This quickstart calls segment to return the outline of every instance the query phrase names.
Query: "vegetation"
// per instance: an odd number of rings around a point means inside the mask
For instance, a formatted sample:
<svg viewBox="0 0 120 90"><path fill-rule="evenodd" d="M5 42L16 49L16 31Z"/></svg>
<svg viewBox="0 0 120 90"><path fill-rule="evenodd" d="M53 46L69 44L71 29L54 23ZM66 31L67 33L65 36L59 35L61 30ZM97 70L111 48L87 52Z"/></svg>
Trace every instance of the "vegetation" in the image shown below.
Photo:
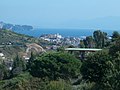
<svg viewBox="0 0 120 90"><path fill-rule="evenodd" d="M2 80L7 79L8 75L8 71L5 65L4 64L3 62L1 65L0 63L0 80Z"/></svg>
<svg viewBox="0 0 120 90"><path fill-rule="evenodd" d="M41 44L42 43L39 39L29 36L21 34L19 34L9 30L0 30L0 51L4 53L7 57L11 58L15 58L16 55L20 53L17 52L25 52L25 51L27 47L26 45L29 44L34 43Z"/></svg>
<svg viewBox="0 0 120 90"><path fill-rule="evenodd" d="M0 81L0 90L72 90L72 89L69 83L65 81L60 79L61 80L55 81L50 81L46 79L43 79L45 80L39 78L33 77L28 73L23 73L25 74L21 74L16 77L13 78L8 80Z"/></svg>
<svg viewBox="0 0 120 90"><path fill-rule="evenodd" d="M83 62L81 69L81 73L83 77L82 78L86 81L91 83L95 83L95 84L92 88L92 90L97 90L95 89L102 90L119 90L120 84L119 78L118 78L120 75L120 49L119 51L120 40L118 34L115 36L115 33L113 33L112 44L108 50L104 50L88 56L86 61Z"/></svg>
<svg viewBox="0 0 120 90"><path fill-rule="evenodd" d="M36 39L30 36L25 35L16 33L9 30L0 30L0 45L9 45L10 43L14 45L24 45L24 43L31 43L32 41L32 40Z"/></svg>
<svg viewBox="0 0 120 90"><path fill-rule="evenodd" d="M47 77L52 80L56 80L60 78L64 79L68 79L79 75L80 71L79 73L79 69L81 65L80 60L77 60L74 56L67 53L45 53L45 54L38 57L37 58L33 63L31 68L30 72L33 76L43 78L43 77Z"/></svg>
<svg viewBox="0 0 120 90"><path fill-rule="evenodd" d="M120 34L117 32L113 32L112 39L108 39L107 34L104 32L98 30L93 33L93 36L89 36L84 40L79 41L81 42L80 47L85 47L92 48L94 47L101 48L104 50L93 53L89 53L86 58L86 59L81 61L74 56L77 56L78 54L79 53L75 53L76 55L65 52L63 47L58 48L57 51L51 52L47 52L42 54L36 55L33 53L31 53L31 58L27 61L26 62L21 58L17 55L13 62L12 69L13 70L9 70L6 66L5 63L1 61L0 68L0 90L119 90L120 86ZM70 46L71 48L74 46Z"/></svg>
<svg viewBox="0 0 120 90"><path fill-rule="evenodd" d="M13 77L18 75L22 73L22 72L26 70L26 65L25 61L18 57L20 56L16 55L18 56L14 59L12 68L11 73L12 78Z"/></svg>
<svg viewBox="0 0 120 90"><path fill-rule="evenodd" d="M80 42L80 47L93 48L103 48L109 46L107 44L109 41L107 35L108 34L99 30L98 30L93 32L93 36L87 36L86 39L80 41L81 43Z"/></svg>

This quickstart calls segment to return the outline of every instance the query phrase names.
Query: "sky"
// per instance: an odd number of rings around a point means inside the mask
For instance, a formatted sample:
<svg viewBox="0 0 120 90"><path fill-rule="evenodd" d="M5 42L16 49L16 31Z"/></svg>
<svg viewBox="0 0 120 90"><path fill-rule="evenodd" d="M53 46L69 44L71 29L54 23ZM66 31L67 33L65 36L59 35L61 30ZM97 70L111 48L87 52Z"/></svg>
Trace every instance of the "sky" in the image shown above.
<svg viewBox="0 0 120 90"><path fill-rule="evenodd" d="M0 0L0 21L6 22L7 23L18 24L22 24L31 25L35 27L46 28L86 28L103 27L106 25L106 27L104 28L109 28L110 24L101 25L97 25L98 21L97 23L96 21L101 19L102 18L104 23L104 21L105 19L109 21L109 18L118 18L120 19L120 0ZM97 26L92 25L91 26L91 22L93 25L95 22L96 25ZM113 27L114 29L115 27L116 23ZM118 19L116 19L117 21L118 22L119 22ZM90 23L85 23L85 22L89 22ZM118 23L117 26L119 26ZM94 23L93 22L94 20ZM82 22L84 23L81 23Z"/></svg>

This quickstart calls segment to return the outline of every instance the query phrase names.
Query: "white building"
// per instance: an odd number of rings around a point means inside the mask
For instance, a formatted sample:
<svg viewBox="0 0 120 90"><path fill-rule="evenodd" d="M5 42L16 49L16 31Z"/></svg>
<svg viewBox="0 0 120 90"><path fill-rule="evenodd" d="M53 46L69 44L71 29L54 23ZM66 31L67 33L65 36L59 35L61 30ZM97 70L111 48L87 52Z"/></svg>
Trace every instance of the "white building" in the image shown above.
<svg viewBox="0 0 120 90"><path fill-rule="evenodd" d="M60 39L62 38L62 34L61 36L58 32L57 34L55 34L56 37Z"/></svg>
<svg viewBox="0 0 120 90"><path fill-rule="evenodd" d="M1 59L5 59L5 57L3 53L0 53L0 55Z"/></svg>
<svg viewBox="0 0 120 90"><path fill-rule="evenodd" d="M0 53L0 57L3 57L5 55L2 53Z"/></svg>

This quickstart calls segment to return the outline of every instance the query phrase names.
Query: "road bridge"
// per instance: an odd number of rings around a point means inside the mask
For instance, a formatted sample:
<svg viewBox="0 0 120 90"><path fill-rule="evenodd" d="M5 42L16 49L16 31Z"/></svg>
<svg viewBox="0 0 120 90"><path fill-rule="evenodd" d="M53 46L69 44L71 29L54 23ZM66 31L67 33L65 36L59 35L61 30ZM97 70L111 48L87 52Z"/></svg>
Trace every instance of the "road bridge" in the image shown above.
<svg viewBox="0 0 120 90"><path fill-rule="evenodd" d="M65 51L70 51L72 53L75 51L79 51L81 53L79 55L80 59L85 59L86 55L86 52L88 54L90 52L94 52L101 51L103 49L90 48L65 48Z"/></svg>

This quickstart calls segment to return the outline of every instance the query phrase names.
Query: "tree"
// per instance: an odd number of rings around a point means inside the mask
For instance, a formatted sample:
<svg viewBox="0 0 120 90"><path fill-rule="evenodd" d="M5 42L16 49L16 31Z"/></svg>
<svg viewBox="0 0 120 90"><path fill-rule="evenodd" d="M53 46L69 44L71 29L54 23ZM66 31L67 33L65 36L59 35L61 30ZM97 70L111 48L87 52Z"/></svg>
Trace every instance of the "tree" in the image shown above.
<svg viewBox="0 0 120 90"><path fill-rule="evenodd" d="M107 39L107 33L103 32L99 30L95 31L94 31L93 35L96 45L97 48L101 48L105 47Z"/></svg>
<svg viewBox="0 0 120 90"><path fill-rule="evenodd" d="M116 53L120 51L120 37L118 38L116 38L116 39L112 45L111 46L109 50L111 50L109 52L111 56L114 56L112 57L116 56Z"/></svg>
<svg viewBox="0 0 120 90"><path fill-rule="evenodd" d="M85 40L84 39L84 44L86 48L90 48L94 47L94 40L92 36L87 36Z"/></svg>
<svg viewBox="0 0 120 90"><path fill-rule="evenodd" d="M25 61L24 61L20 58L19 57L18 55L17 55L13 62L12 71L11 70L12 76L16 76L20 74L21 73L26 70L26 65Z"/></svg>
<svg viewBox="0 0 120 90"><path fill-rule="evenodd" d="M0 64L0 80L6 79L8 76L8 71L5 65L4 64Z"/></svg>
<svg viewBox="0 0 120 90"><path fill-rule="evenodd" d="M112 41L115 41L118 37L119 39L120 35L117 31L114 31L112 35Z"/></svg>
<svg viewBox="0 0 120 90"><path fill-rule="evenodd" d="M108 51L102 51L98 52L95 54L89 56L86 61L84 61L81 68L81 72L83 76L83 79L88 80L92 82L95 82L100 83L106 80L106 76L111 68L109 64L111 64L110 57L108 53Z"/></svg>
<svg viewBox="0 0 120 90"><path fill-rule="evenodd" d="M104 50L105 51L101 51L91 55L87 58L87 61L84 61L82 65L81 69L80 69L83 76L83 79L91 82L95 82L95 85L92 90L97 90L95 89L102 90L119 90L120 84L120 53L117 53L116 56L111 56L108 51Z"/></svg>
<svg viewBox="0 0 120 90"><path fill-rule="evenodd" d="M34 56L33 52L31 52L31 56L29 60L28 59L27 67L28 71L30 69L35 59L35 54Z"/></svg>
<svg viewBox="0 0 120 90"><path fill-rule="evenodd" d="M57 48L57 51L60 52L64 52L65 50L65 48L64 47L61 47Z"/></svg>
<svg viewBox="0 0 120 90"><path fill-rule="evenodd" d="M83 40L80 40L79 48L80 47L81 48L85 48L85 45Z"/></svg>
<svg viewBox="0 0 120 90"><path fill-rule="evenodd" d="M113 89L114 90L119 90L120 84L120 52L117 52L115 56L113 57L112 55L112 62L114 65L114 69L112 74L110 78L109 76L109 82Z"/></svg>
<svg viewBox="0 0 120 90"><path fill-rule="evenodd" d="M41 56L37 57L35 61L34 61L30 70L30 72L33 76L42 78L47 77L50 79L55 80L59 78L66 79L68 79L75 76L79 75L79 69L81 65L80 60L76 59L73 55L67 53L59 52L57 53L46 53Z"/></svg>

